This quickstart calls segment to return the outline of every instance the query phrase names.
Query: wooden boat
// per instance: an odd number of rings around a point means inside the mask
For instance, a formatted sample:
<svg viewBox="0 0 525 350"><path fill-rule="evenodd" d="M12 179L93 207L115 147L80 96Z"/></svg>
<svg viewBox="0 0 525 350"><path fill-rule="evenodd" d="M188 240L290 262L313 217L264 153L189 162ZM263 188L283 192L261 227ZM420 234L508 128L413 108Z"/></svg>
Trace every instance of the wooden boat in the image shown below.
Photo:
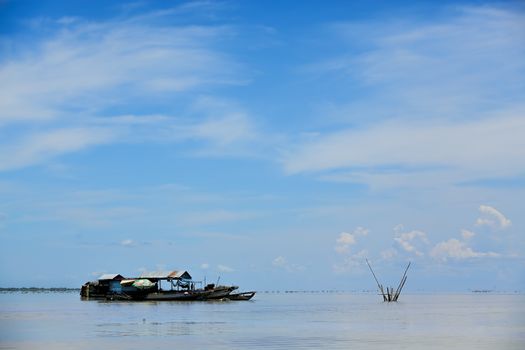
<svg viewBox="0 0 525 350"><path fill-rule="evenodd" d="M230 300L249 300L257 293L254 291L250 291L252 292L245 292L241 293L229 294L229 295L225 297Z"/></svg>
<svg viewBox="0 0 525 350"><path fill-rule="evenodd" d="M232 291L233 291L239 288L236 286L215 286L214 284L210 284L205 287L204 291L206 291L210 293L205 296L205 299L209 300L210 299L219 299L228 298Z"/></svg>

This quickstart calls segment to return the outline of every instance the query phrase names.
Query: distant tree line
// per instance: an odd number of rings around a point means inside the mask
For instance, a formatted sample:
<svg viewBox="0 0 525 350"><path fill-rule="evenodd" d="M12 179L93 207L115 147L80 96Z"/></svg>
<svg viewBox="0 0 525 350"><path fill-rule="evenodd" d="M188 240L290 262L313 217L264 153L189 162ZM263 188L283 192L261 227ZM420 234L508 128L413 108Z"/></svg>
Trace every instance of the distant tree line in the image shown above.
<svg viewBox="0 0 525 350"><path fill-rule="evenodd" d="M51 292L77 292L81 289L77 288L55 287L51 288L33 287L0 287L0 292L23 292L30 293Z"/></svg>

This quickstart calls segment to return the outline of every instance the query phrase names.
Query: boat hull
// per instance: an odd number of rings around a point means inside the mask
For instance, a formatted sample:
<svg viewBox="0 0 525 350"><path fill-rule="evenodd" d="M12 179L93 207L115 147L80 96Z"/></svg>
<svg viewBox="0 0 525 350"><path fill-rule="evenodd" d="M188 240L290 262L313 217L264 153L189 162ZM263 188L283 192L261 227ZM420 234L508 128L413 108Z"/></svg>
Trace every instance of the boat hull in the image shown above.
<svg viewBox="0 0 525 350"><path fill-rule="evenodd" d="M232 294L231 294L226 297L230 300L249 300L257 293L253 291L252 292L248 292Z"/></svg>
<svg viewBox="0 0 525 350"><path fill-rule="evenodd" d="M210 294L206 291L164 291L162 292L155 292L146 294L143 300L162 301L185 301L200 300L205 299L207 294Z"/></svg>
<svg viewBox="0 0 525 350"><path fill-rule="evenodd" d="M236 286L218 286L211 290L209 295L207 295L206 299L220 299L227 298L230 294L233 291L239 287Z"/></svg>

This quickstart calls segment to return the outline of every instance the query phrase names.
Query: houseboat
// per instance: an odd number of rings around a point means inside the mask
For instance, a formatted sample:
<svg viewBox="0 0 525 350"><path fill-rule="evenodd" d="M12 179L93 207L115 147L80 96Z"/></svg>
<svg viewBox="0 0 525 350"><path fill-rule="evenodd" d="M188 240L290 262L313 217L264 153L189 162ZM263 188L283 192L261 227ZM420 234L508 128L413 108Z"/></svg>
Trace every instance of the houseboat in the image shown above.
<svg viewBox="0 0 525 350"><path fill-rule="evenodd" d="M239 287L235 286L228 286L208 284L203 287L198 286L202 283L194 281L191 276L187 271L155 271L153 272L144 272L139 277L127 278L119 274L105 274L101 276L95 281L85 283L81 288L80 294L83 299L126 300L173 301L183 301L206 300L222 299L241 300L250 300L245 298L238 298L238 294L230 294Z"/></svg>

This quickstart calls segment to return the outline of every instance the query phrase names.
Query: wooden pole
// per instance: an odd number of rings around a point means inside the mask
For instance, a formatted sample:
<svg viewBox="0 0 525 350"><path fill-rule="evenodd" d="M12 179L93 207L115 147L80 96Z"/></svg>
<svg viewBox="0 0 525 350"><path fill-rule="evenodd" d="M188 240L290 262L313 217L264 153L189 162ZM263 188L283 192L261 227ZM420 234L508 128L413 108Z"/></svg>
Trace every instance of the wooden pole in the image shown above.
<svg viewBox="0 0 525 350"><path fill-rule="evenodd" d="M378 286L380 287L380 291L383 297L383 300L386 301L387 301L387 299L385 295L384 290L382 285Z"/></svg>
<svg viewBox="0 0 525 350"><path fill-rule="evenodd" d="M402 289L404 286L407 279L406 275L403 280L399 290L396 296L396 302L400 294Z"/></svg>
<svg viewBox="0 0 525 350"><path fill-rule="evenodd" d="M409 262L406 268L398 286L394 295L395 297L396 302L401 290L403 282L406 278L406 275L409 268L411 264L411 262Z"/></svg>
<svg viewBox="0 0 525 350"><path fill-rule="evenodd" d="M384 300L386 300L385 294L383 289L378 280L372 268L367 259L365 259L369 268L372 273L375 280L379 289L380 290ZM388 291L388 286L387 289Z"/></svg>

